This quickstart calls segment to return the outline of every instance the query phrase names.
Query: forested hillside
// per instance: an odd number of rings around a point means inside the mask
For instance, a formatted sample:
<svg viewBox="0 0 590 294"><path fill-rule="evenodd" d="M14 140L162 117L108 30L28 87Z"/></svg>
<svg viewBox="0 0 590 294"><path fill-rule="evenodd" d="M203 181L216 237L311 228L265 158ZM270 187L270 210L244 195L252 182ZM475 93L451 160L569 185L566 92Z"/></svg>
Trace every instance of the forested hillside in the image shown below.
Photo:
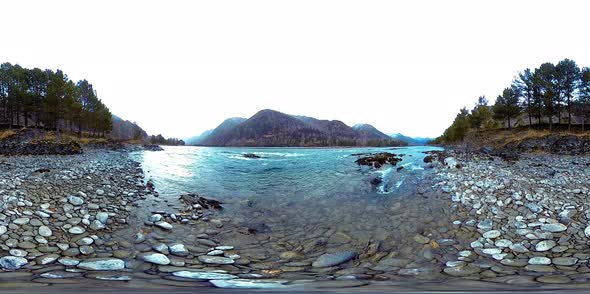
<svg viewBox="0 0 590 294"><path fill-rule="evenodd" d="M579 131L585 131L587 122L590 117L590 70L587 66L580 68L573 60L565 59L555 65L551 63L544 63L535 69L525 69L516 76L510 86L504 89L492 106L488 105L488 100L484 97L479 97L478 101L472 111L465 108L461 109L451 126L447 128L443 135L435 140L434 143L451 143L461 141L470 130L505 128L510 129L516 126L528 126L537 129Z"/></svg>
<svg viewBox="0 0 590 294"><path fill-rule="evenodd" d="M48 69L44 70L38 68L30 69L4 62L0 67L0 128L31 127L29 126L41 127L58 131L63 130L94 136L104 136L110 132L113 126L111 113L98 97L91 83L85 80L74 82L61 70L52 71Z"/></svg>

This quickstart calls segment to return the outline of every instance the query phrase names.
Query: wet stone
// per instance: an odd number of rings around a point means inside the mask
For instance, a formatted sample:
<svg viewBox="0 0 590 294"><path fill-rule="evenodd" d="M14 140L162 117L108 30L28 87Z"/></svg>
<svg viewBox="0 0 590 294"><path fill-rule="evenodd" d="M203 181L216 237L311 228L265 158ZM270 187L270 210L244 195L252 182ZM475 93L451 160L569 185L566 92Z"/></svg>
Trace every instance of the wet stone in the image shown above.
<svg viewBox="0 0 590 294"><path fill-rule="evenodd" d="M450 267L448 267L444 269L444 273L448 274L449 275L459 277L471 276L481 272L481 268L475 266L469 265L468 266Z"/></svg>
<svg viewBox="0 0 590 294"><path fill-rule="evenodd" d="M498 230L492 230L485 232L483 235L483 237L489 239L493 239L498 238L501 234L502 233Z"/></svg>
<svg viewBox="0 0 590 294"><path fill-rule="evenodd" d="M142 259L147 262L160 265L166 265L170 264L170 260L166 255L159 253L150 253L142 256Z"/></svg>
<svg viewBox="0 0 590 294"><path fill-rule="evenodd" d="M338 265L346 262L356 257L356 253L351 251L343 251L345 252L329 253L325 254L321 256L312 263L312 267L329 267Z"/></svg>
<svg viewBox="0 0 590 294"><path fill-rule="evenodd" d="M551 272L555 272L555 268L551 266L547 265L540 265L536 264L534 265L528 264L530 265L525 266L525 270L535 272L544 272L548 273Z"/></svg>
<svg viewBox="0 0 590 294"><path fill-rule="evenodd" d="M59 255L55 254L49 254L41 256L40 256L36 258L37 265L38 264L45 265L53 263L59 258Z"/></svg>
<svg viewBox="0 0 590 294"><path fill-rule="evenodd" d="M96 270L100 271L104 270L109 271L114 271L123 269L125 266L125 262L122 260L114 258L94 258L92 259L88 259L81 262L76 266L83 269L92 270Z"/></svg>
<svg viewBox="0 0 590 294"><path fill-rule="evenodd" d="M236 262L232 259L224 257L216 256L211 256L201 255L203 256L198 256L198 260L204 263L211 264L232 264Z"/></svg>
<svg viewBox="0 0 590 294"><path fill-rule="evenodd" d="M482 230L484 231L488 231L492 229L493 221L489 219L485 219L478 223L477 227Z"/></svg>
<svg viewBox="0 0 590 294"><path fill-rule="evenodd" d="M563 284L570 283L571 281L571 279L569 277L560 275L548 275L544 276L541 276L537 278L537 281L542 283L555 284Z"/></svg>
<svg viewBox="0 0 590 294"><path fill-rule="evenodd" d="M170 253L177 256L186 256L190 253L189 252L185 246L186 245L180 244L173 244L169 246L168 246Z"/></svg>
<svg viewBox="0 0 590 294"><path fill-rule="evenodd" d="M528 263L532 265L547 265L551 264L551 259L550 259L546 257L533 257L528 260Z"/></svg>
<svg viewBox="0 0 590 294"><path fill-rule="evenodd" d="M24 225L29 223L30 219L31 218L25 217L21 217L23 218L18 218L13 221L14 224L20 225Z"/></svg>
<svg viewBox="0 0 590 294"><path fill-rule="evenodd" d="M172 273L174 276L192 279L203 280L224 280L235 279L238 277L237 276L229 274L214 272L187 271L177 271Z"/></svg>
<svg viewBox="0 0 590 294"><path fill-rule="evenodd" d="M172 230L173 228L173 226L169 223L164 221L160 221L160 222L155 223L155 225L165 230Z"/></svg>
<svg viewBox="0 0 590 294"><path fill-rule="evenodd" d="M414 236L414 241L420 244L426 244L430 242L430 239L428 237L418 234Z"/></svg>
<svg viewBox="0 0 590 294"><path fill-rule="evenodd" d="M85 275L85 277L98 280L115 281L128 281L132 280L132 276L128 274L124 273L108 273L106 272L102 273L98 272L100 273L89 273Z"/></svg>
<svg viewBox="0 0 590 294"><path fill-rule="evenodd" d="M556 265L563 266L570 266L575 265L578 261L578 259L577 258L569 257L558 257L552 259L552 263Z"/></svg>
<svg viewBox="0 0 590 294"><path fill-rule="evenodd" d="M538 242L535 246L535 250L540 252L547 251L551 249L557 245L557 244L555 241L551 240L545 240Z"/></svg>
<svg viewBox="0 0 590 294"><path fill-rule="evenodd" d="M26 259L22 257L9 256L5 256L0 258L0 267L1 267L5 270L11 271L19 269L24 266L28 263L27 259Z"/></svg>
<svg viewBox="0 0 590 294"><path fill-rule="evenodd" d="M550 223L548 224L542 224L540 228L541 230L549 232L562 232L566 230L567 230L567 226L564 225L560 223Z"/></svg>
<svg viewBox="0 0 590 294"><path fill-rule="evenodd" d="M37 245L33 243L28 241L23 241L25 242L21 242L16 245L20 248L25 249L32 249L37 247Z"/></svg>
<svg viewBox="0 0 590 294"><path fill-rule="evenodd" d="M208 281L213 285L218 288L241 289L266 289L285 288L286 281L262 280L251 280L235 279L233 280L214 280Z"/></svg>
<svg viewBox="0 0 590 294"><path fill-rule="evenodd" d="M44 237L48 237L52 236L52 230L48 227L43 225L38 228L38 233L39 235Z"/></svg>
<svg viewBox="0 0 590 294"><path fill-rule="evenodd" d="M85 201L81 198L77 196L73 195L69 195L67 198L68 202L73 205L78 206L83 204L84 202Z"/></svg>
<svg viewBox="0 0 590 294"><path fill-rule="evenodd" d="M71 227L68 231L69 233L74 234L83 234L86 230L83 228L79 226L73 226L75 227Z"/></svg>

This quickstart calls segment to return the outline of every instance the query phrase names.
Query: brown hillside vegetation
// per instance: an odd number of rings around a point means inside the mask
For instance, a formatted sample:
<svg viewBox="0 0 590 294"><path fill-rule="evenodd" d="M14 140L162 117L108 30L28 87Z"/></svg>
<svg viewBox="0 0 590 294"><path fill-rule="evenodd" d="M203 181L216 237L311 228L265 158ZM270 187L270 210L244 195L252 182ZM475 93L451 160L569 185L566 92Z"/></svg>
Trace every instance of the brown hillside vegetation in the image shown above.
<svg viewBox="0 0 590 294"><path fill-rule="evenodd" d="M465 137L463 141L459 146L468 150L485 150L489 152L500 153L513 153L515 152L568 154L573 155L586 154L590 154L590 132L553 131L524 128L508 129L474 130L470 130Z"/></svg>

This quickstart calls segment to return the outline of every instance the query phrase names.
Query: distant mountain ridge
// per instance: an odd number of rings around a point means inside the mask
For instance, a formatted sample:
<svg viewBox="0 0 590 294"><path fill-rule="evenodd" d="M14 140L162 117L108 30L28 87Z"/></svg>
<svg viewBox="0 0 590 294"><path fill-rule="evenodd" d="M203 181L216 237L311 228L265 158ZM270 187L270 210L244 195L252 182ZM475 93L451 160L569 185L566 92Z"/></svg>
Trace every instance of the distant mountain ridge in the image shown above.
<svg viewBox="0 0 590 294"><path fill-rule="evenodd" d="M212 146L240 146L263 147L313 147L336 146L402 146L407 144L399 140L391 138L370 125L364 124L351 127L338 120L321 120L310 117L291 115L268 109L260 111L249 119L239 118L232 118L226 120L216 128L207 134L198 136L191 142L199 142L195 145Z"/></svg>
<svg viewBox="0 0 590 294"><path fill-rule="evenodd" d="M406 142L409 145L425 145L432 140L432 138L422 137L412 137L406 136L400 133L396 133L394 134L389 134L390 137L393 138Z"/></svg>

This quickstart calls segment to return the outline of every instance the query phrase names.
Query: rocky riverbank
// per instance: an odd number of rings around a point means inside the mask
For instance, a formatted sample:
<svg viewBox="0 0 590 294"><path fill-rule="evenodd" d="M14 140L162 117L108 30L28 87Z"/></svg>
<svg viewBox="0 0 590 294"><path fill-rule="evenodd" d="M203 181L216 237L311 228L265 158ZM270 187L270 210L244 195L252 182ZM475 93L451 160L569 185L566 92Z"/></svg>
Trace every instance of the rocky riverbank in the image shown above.
<svg viewBox="0 0 590 294"><path fill-rule="evenodd" d="M277 195L273 203L255 199L221 202L191 194L161 197L138 163L125 152L90 149L83 154L68 156L38 156L0 157L0 285L22 286L76 284L141 288L171 287L282 288L386 287L394 284L429 289L444 287L501 287L507 283L527 286L574 281L583 286L590 278L587 262L589 258L586 199L590 160L584 157L530 155L512 163L483 154L450 153L440 152L431 154L424 164L430 172L408 183L403 196L374 199L340 198L341 206L311 205L294 205L288 196Z"/></svg>
<svg viewBox="0 0 590 294"><path fill-rule="evenodd" d="M588 282L590 278L588 263L590 256L590 235L588 201L590 177L590 158L583 156L575 156L540 154L521 155L519 161L509 162L484 154L456 154L462 163L461 169L438 169L435 185L449 195L450 200L454 202L455 220L453 224L472 237L469 244L463 244L455 257L446 262L444 272L449 275L512 283L559 283Z"/></svg>

